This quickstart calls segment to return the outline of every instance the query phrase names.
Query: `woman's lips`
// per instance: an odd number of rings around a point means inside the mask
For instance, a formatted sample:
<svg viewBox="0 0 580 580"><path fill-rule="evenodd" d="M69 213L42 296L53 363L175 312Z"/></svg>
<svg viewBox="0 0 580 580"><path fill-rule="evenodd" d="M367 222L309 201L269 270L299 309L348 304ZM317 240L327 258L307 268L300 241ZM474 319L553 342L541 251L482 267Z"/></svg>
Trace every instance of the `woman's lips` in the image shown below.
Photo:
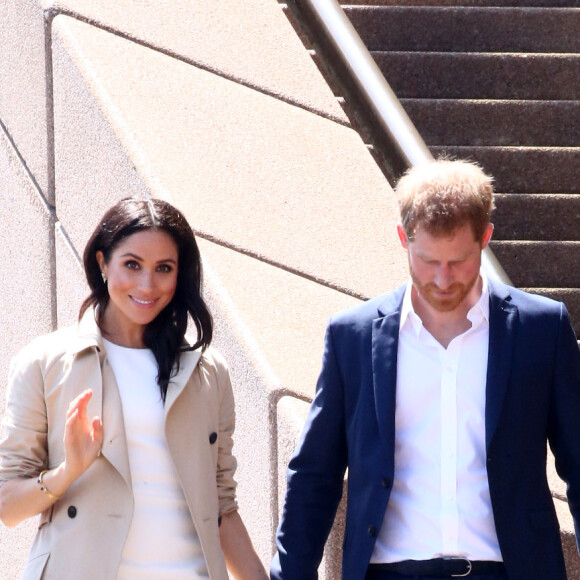
<svg viewBox="0 0 580 580"><path fill-rule="evenodd" d="M143 307L148 307L153 305L153 304L157 301L153 299L148 300L140 299L130 295L130 299L137 305Z"/></svg>

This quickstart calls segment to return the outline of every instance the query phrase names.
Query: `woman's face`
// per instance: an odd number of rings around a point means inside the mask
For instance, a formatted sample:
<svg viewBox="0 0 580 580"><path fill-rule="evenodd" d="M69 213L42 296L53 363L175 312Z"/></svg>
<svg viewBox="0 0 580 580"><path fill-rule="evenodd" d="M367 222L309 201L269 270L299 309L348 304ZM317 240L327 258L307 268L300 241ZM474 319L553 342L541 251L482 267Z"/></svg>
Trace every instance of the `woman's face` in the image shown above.
<svg viewBox="0 0 580 580"><path fill-rule="evenodd" d="M112 253L107 264L100 250L96 256L102 272L106 275L108 291L110 299L105 312L103 322L104 330L114 341L125 346L138 346L145 326L155 319L173 298L177 285L178 263L178 249L172 237L163 231L146 230L131 235L120 243Z"/></svg>

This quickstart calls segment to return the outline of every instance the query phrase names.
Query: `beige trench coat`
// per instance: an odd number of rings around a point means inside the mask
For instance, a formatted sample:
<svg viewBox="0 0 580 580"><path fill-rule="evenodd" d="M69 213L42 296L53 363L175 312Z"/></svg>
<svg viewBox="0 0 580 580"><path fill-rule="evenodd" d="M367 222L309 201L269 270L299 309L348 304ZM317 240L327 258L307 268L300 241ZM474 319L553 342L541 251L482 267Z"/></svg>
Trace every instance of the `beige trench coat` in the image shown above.
<svg viewBox="0 0 580 580"><path fill-rule="evenodd" d="M11 365L6 410L0 442L0 482L17 477L36 477L41 470L58 466L64 460L63 437L66 413L70 401L87 388L94 391L88 409L88 417L102 416L104 435L102 454L53 506L41 515L38 532L31 550L23 580L115 580L123 548L133 514L133 497L121 403L116 384L93 313L90 309L78 325L36 339L16 356ZM237 464L231 452L234 426L234 399L227 369L218 353L210 347L202 356L200 350L182 353L179 371L169 384L165 406L165 437L201 544L211 580L227 580L228 576L220 545L218 519L220 515L236 509L234 473Z"/></svg>

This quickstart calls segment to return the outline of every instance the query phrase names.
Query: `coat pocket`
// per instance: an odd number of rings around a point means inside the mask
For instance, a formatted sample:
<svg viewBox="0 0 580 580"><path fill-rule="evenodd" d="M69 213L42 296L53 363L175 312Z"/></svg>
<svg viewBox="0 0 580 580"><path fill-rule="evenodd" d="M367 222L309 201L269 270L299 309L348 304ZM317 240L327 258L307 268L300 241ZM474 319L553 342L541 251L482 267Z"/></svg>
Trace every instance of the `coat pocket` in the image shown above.
<svg viewBox="0 0 580 580"><path fill-rule="evenodd" d="M44 553L29 560L23 573L22 580L41 580L48 560L51 553Z"/></svg>

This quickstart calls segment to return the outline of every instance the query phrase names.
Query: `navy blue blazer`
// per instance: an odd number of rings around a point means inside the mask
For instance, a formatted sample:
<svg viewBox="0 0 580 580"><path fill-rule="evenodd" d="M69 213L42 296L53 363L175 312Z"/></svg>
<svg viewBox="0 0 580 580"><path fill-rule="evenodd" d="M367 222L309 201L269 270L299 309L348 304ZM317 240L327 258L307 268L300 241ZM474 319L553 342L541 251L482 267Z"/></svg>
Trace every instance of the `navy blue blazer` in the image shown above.
<svg viewBox="0 0 580 580"><path fill-rule="evenodd" d="M287 494L277 537L278 552L271 565L272 580L314 580L341 496L345 471L348 466L348 490L342 570L343 580L363 580L389 499L394 472L394 423L398 333L404 286L332 317L327 328L322 368L315 394L298 448L288 467ZM577 532L580 515L580 352L564 304L490 281L490 329L485 408L488 481L499 543L510 580L564 580L566 575L558 523L546 475L547 441L555 454L558 474L566 481L569 504Z"/></svg>

